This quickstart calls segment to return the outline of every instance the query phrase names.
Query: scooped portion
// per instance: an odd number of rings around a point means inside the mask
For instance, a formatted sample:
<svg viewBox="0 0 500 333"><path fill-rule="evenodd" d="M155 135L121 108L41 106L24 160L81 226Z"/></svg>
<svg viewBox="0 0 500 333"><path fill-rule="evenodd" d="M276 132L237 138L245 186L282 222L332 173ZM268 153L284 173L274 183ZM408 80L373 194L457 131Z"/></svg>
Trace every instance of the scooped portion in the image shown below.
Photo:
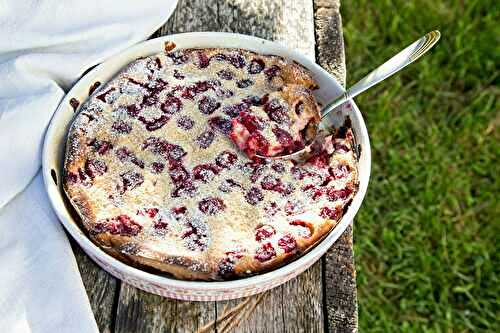
<svg viewBox="0 0 500 333"><path fill-rule="evenodd" d="M274 91L265 95L248 109L241 111L237 117L232 120L232 131L229 136L237 146L251 158L257 155L269 157L293 153L301 149L314 138L317 126L320 120L319 108L311 91L314 85L308 82L297 82L293 76L284 76L283 84Z"/></svg>

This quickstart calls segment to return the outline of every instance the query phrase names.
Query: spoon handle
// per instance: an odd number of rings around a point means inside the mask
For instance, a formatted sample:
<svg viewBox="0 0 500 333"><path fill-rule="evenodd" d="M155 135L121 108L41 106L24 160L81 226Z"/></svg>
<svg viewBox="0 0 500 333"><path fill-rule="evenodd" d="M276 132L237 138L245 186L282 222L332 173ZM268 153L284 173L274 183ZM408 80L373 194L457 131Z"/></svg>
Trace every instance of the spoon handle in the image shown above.
<svg viewBox="0 0 500 333"><path fill-rule="evenodd" d="M321 116L323 118L335 108L363 92L399 71L419 58L429 50L440 39L440 32L436 30L427 34L401 51L386 62L371 72L351 87L341 95L323 107Z"/></svg>

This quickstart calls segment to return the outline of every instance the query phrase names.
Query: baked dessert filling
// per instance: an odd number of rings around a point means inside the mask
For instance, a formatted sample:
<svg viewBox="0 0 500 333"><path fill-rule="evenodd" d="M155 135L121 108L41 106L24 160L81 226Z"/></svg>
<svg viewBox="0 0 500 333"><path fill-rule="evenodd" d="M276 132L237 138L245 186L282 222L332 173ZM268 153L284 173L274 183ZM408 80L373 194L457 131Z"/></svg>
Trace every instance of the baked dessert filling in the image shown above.
<svg viewBox="0 0 500 333"><path fill-rule="evenodd" d="M109 82L99 88L84 102L69 131L66 151L64 189L92 239L109 253L130 263L172 274L181 279L219 280L241 277L269 270L291 260L310 248L336 225L355 194L358 186L357 165L352 132L348 125L333 131L325 145L303 164L287 161L273 162L258 158L254 154L272 156L301 149L319 119L319 109L311 90L317 87L310 73L298 63L274 55L262 55L239 49L177 49L138 59L130 64Z"/></svg>

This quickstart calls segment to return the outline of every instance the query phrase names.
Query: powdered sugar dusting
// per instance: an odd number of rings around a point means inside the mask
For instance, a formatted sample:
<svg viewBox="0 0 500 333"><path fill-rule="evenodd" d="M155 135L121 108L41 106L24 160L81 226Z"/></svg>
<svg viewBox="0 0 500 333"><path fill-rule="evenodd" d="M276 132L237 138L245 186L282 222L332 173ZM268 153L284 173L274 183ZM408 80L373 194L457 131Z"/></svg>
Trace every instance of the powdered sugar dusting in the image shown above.
<svg viewBox="0 0 500 333"><path fill-rule="evenodd" d="M291 124L301 124L288 121L296 107L302 114L307 106L315 105L310 93L299 85L315 85L309 75L299 66L279 57L263 56L240 50L207 49L203 50L180 50L139 59L128 66L112 80L98 89L82 106L70 129L65 166L65 189L77 209L81 207L75 203L84 198L89 212L81 211L87 227L92 228L101 221L114 221L94 230L96 234L114 232L113 237L120 237L120 231L140 245L136 255L160 262L164 265L180 265L194 272L208 272L211 279L219 279L246 273L248 262L254 262L257 270L279 263L284 257L299 253L326 223L331 228L342 215L343 208L357 191L357 169L351 130L347 127L334 133L329 152L318 152L317 156L304 165L296 165L288 161L278 162L253 161L235 145L229 136L232 127L231 120L243 110L257 120L239 118L247 127L258 126L271 148L281 146L286 138L277 136L276 127L289 131L292 139L297 139L298 128L284 128ZM287 113L281 114L278 106L263 107L271 100L277 100ZM307 227L292 222L298 219L308 222ZM107 142L105 149L95 143ZM300 88L289 89L293 84Z"/></svg>

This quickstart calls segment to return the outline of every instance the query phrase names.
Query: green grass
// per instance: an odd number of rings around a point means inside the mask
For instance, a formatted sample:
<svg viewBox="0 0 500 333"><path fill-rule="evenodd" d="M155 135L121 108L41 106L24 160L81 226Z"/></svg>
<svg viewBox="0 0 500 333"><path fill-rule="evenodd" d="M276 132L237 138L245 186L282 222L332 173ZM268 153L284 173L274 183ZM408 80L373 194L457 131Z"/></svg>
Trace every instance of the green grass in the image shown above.
<svg viewBox="0 0 500 333"><path fill-rule="evenodd" d="M373 160L372 175L367 196L355 222L355 251L358 274L359 324L361 332L500 332L500 316L500 211L499 207L500 187L500 130L499 84L500 42L500 7L498 1L380 0L342 1L348 75L348 82L352 84L373 68L428 31L438 29L442 32L442 39L435 48L416 63L356 99L367 123L371 139Z"/></svg>

